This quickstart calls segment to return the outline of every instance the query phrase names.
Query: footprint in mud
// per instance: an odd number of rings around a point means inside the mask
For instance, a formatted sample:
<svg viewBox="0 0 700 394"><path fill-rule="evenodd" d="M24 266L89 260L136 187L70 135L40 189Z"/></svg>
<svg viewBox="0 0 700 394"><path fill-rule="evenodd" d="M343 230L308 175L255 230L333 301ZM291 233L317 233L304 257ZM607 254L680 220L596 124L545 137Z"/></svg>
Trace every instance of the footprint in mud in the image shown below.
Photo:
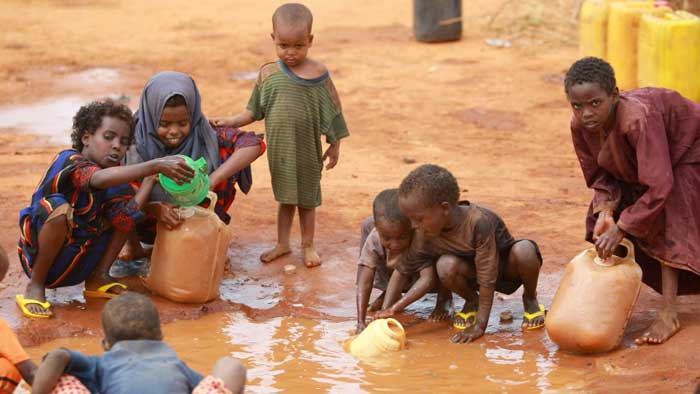
<svg viewBox="0 0 700 394"><path fill-rule="evenodd" d="M226 301L245 305L254 309L268 309L272 308L278 304L280 300L280 294L282 289L281 285L277 283L252 281L247 278L237 278L235 279L223 279L221 286L221 298Z"/></svg>

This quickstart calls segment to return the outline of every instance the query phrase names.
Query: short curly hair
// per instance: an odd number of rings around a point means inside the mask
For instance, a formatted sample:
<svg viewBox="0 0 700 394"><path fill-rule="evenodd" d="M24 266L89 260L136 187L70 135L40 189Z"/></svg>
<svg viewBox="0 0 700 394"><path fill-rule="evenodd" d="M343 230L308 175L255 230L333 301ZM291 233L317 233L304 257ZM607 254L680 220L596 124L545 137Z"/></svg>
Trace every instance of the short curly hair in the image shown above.
<svg viewBox="0 0 700 394"><path fill-rule="evenodd" d="M577 61L571 66L566 74L564 82L565 92L568 95L572 86L577 84L588 83L598 83L601 87L608 95L612 94L616 86L615 72L611 65L603 59L592 57L586 57Z"/></svg>
<svg viewBox="0 0 700 394"><path fill-rule="evenodd" d="M118 342L124 340L161 340L162 334L159 316L156 306L148 297L134 292L127 292L108 301L103 308L101 316L106 339L113 345Z"/></svg>
<svg viewBox="0 0 700 394"><path fill-rule="evenodd" d="M398 201L399 189L395 188L383 190L375 198L373 204L373 216L375 223L380 219L387 220L393 223L396 223L410 225L410 221L407 216L404 215L400 209Z"/></svg>
<svg viewBox="0 0 700 394"><path fill-rule="evenodd" d="M457 204L460 197L460 191L458 183L453 174L446 169L437 165L431 164L426 164L418 167L409 173L402 181L399 188L399 197L407 197L419 192L419 197L428 206L432 206L447 202L453 204Z"/></svg>
<svg viewBox="0 0 700 394"><path fill-rule="evenodd" d="M84 148L82 138L86 133L93 134L101 126L103 117L111 117L119 119L123 121L129 126L130 134L130 141L133 141L134 135L135 121L131 110L125 105L111 99L108 98L94 101L81 107L73 118L73 123L71 137L73 149L80 151Z"/></svg>

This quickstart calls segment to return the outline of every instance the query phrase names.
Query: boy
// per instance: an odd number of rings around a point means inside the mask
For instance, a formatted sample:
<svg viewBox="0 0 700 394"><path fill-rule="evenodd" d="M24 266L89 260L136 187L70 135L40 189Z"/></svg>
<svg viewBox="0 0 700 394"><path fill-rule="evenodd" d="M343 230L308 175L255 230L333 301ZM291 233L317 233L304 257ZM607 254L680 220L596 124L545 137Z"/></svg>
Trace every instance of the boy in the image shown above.
<svg viewBox="0 0 700 394"><path fill-rule="evenodd" d="M385 302L387 307L393 304L396 300L396 296L386 297L387 286L393 271L400 259L406 255L411 244L413 233L408 218L400 212L398 201L398 189L388 189L379 193L373 203L373 215L362 223L361 248L357 277L357 333L361 332L366 326L365 322L372 286L383 291L369 307L369 311L377 311ZM448 316L451 303L451 293L439 290L435 308L430 317L431 320L443 320ZM415 284L417 289L424 286L431 291L438 284L435 276L427 276L413 275L401 289L407 291ZM408 305L415 300L409 300Z"/></svg>
<svg viewBox="0 0 700 394"><path fill-rule="evenodd" d="M205 378L191 369L178 358L174 350L163 342L158 312L154 303L145 296L130 291L107 302L102 312L102 321L105 338L101 341L105 352L102 356L87 356L77 352L61 349L48 353L36 374L32 392L36 394L53 393L59 394L64 386L78 387L76 393L99 393L103 394L147 392L152 394L203 393L243 393L246 373L244 366L238 361L228 358L221 358L216 364L211 375Z"/></svg>
<svg viewBox="0 0 700 394"><path fill-rule="evenodd" d="M438 258L436 269L440 281L445 286L465 299L461 317L457 317L455 323L465 328L453 337L451 341L461 343L470 342L482 336L487 326L493 302L494 291L510 294L524 284L523 302L525 311L522 327L528 329L541 328L544 324L545 307L537 302L536 289L542 258L536 243L528 240L514 240L501 218L489 210L464 201L459 201L460 189L454 176L447 170L439 166L428 164L416 168L402 181L399 191L399 202L401 209L410 219L412 224L417 230L416 247L406 261L403 269L397 269L394 275L406 274L414 267L430 266L430 258ZM467 321L471 316L476 316L472 325Z"/></svg>
<svg viewBox="0 0 700 394"><path fill-rule="evenodd" d="M304 265L310 268L320 265L321 261L314 246L315 218L315 208L321 205L321 191L320 182L324 159L329 158L326 170L332 169L338 162L340 150L340 140L349 135L337 92L324 65L307 57L307 53L313 42L312 26L313 18L308 8L303 5L294 3L281 5L272 16L273 31L271 35L276 47L279 60L262 66L246 111L232 118L213 119L212 123L217 126L230 126L239 128L264 118L268 148L267 155L275 198L279 204L277 219L278 241L274 248L263 253L260 258L264 264L291 253L289 241L295 210L299 211ZM321 143L322 134L330 145L324 154Z"/></svg>
<svg viewBox="0 0 700 394"><path fill-rule="evenodd" d="M108 274L109 268L116 258L134 224L143 218L150 192L157 181L155 174L162 173L182 183L194 176L194 172L182 158L172 156L127 166L120 165L127 149L133 140L134 120L130 109L126 105L108 99L83 105L73 118L72 148L61 151L55 158L32 196L30 205L20 211L19 259L23 269L30 280L23 294L16 294L16 302L26 317L49 318L52 314L50 303L46 301L45 289L85 283L84 297L112 298L125 289L125 285L115 281ZM135 193L129 182L145 177L142 187Z"/></svg>
<svg viewBox="0 0 700 394"><path fill-rule="evenodd" d="M0 319L0 394L10 394L14 392L21 379L24 379L28 384L32 384L37 367L24 350L20 344L16 336L9 326L4 320ZM6 252L0 246L0 282L3 280L7 272L9 263Z"/></svg>

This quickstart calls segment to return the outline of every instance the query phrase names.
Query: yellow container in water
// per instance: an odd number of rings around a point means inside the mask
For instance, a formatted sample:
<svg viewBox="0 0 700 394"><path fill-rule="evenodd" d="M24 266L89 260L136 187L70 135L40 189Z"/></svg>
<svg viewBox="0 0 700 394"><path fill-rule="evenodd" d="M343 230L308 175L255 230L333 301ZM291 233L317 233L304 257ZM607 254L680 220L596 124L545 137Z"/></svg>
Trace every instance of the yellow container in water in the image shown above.
<svg viewBox="0 0 700 394"><path fill-rule="evenodd" d="M619 3L613 3L609 5L608 24L607 59L614 69L618 86L624 90L637 88L638 35L640 20L643 15L664 15L672 10L666 6L656 7L653 1L630 1Z"/></svg>
<svg viewBox="0 0 700 394"><path fill-rule="evenodd" d="M606 57L608 20L609 4L624 1L626 0L587 0L582 3L579 15L579 37L580 53L582 57L592 56L605 59Z"/></svg>
<svg viewBox="0 0 700 394"><path fill-rule="evenodd" d="M378 319L371 322L350 344L350 353L354 356L360 359L370 358L386 352L397 351L404 348L406 339L405 332L401 324L395 319L390 318L388 319Z"/></svg>
<svg viewBox="0 0 700 394"><path fill-rule="evenodd" d="M685 11L677 11L673 13L667 13L663 17L651 15L644 15L641 20L639 31L638 83L640 87L647 86L663 87L675 90L691 100L700 101L700 18Z"/></svg>

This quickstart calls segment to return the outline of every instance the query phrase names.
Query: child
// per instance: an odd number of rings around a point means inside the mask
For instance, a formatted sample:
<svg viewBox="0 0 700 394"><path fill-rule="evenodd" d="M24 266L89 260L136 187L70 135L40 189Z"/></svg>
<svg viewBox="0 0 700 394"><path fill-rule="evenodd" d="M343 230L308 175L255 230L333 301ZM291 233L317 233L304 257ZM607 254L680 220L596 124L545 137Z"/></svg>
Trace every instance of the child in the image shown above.
<svg viewBox="0 0 700 394"><path fill-rule="evenodd" d="M28 384L32 384L37 367L35 363L31 360L20 344L15 334L6 322L0 318L0 394L10 394L14 392L21 379L24 379ZM0 282L3 280L8 269L9 262L5 250L0 246Z"/></svg>
<svg viewBox="0 0 700 394"><path fill-rule="evenodd" d="M565 76L565 91L573 111L571 126L573 142L587 185L594 190L586 221L586 240L594 242L600 258L609 258L625 236L635 244L634 257L643 270L643 282L664 295L664 307L648 330L636 340L638 344L656 344L664 342L680 329L675 296L700 293L700 124L700 103L694 103L674 91L657 88L646 88L620 93L617 87L613 68L605 60L589 57L575 62Z"/></svg>
<svg viewBox="0 0 700 394"><path fill-rule="evenodd" d="M64 349L53 351L46 355L35 376L32 393L37 394L50 393L93 393L112 394L145 392L156 394L243 393L246 375L245 367L238 361L228 358L222 358L216 364L211 375L205 378L181 361L173 349L163 342L158 312L154 303L144 296L133 292L128 292L107 302L102 312L102 321L105 338L101 341L105 352L102 356L87 356L81 353Z"/></svg>
<svg viewBox="0 0 700 394"><path fill-rule="evenodd" d="M523 302L525 312L522 327L530 330L544 326L544 306L538 303L536 289L542 259L537 243L527 240L514 240L501 218L491 211L465 201L459 202L460 189L454 176L444 168L428 164L416 168L402 181L399 191L399 201L401 209L410 219L413 226L417 229L416 246L406 260L402 269L397 269L393 275L410 273L413 267L423 267L430 264L430 258L439 258L436 265L437 274L442 284L466 299L460 315L455 320L456 326L464 329L451 338L453 342L469 342L477 339L483 335L488 323L495 291L510 294L517 290L522 283L524 287Z"/></svg>
<svg viewBox="0 0 700 394"><path fill-rule="evenodd" d="M309 268L322 264L314 246L315 208L321 205L320 179L324 160L328 158L327 171L335 166L339 160L340 139L349 136L337 93L325 65L306 57L313 40L311 12L302 4L285 4L278 8L272 16L273 30L271 35L276 47L279 60L262 66L246 111L234 117L214 120L214 124L240 127L264 118L269 147L268 158L274 195L279 204L277 219L278 240L276 247L261 254L261 261L268 263L291 252L289 241L295 209L299 210L304 264ZM320 140L322 133L330 145L324 154Z"/></svg>
<svg viewBox="0 0 700 394"><path fill-rule="evenodd" d="M362 227L361 253L358 265L357 282L357 333L361 332L366 326L365 320L371 292L373 287L383 291L369 307L369 311L377 311L385 302L387 307L395 303L397 297L385 297L390 277L400 259L407 253L413 237L413 232L408 218L401 213L398 203L398 189L388 189L379 193L373 203L373 216L364 221ZM443 320L448 316L452 293L441 291L438 296L435 308L431 315L431 320ZM415 283L419 282L416 288L420 288L424 285L428 290L435 288L437 281L434 275L428 281L425 276L413 275L408 283L400 289L408 291ZM406 306L416 300L409 298Z"/></svg>
<svg viewBox="0 0 700 394"><path fill-rule="evenodd" d="M51 316L50 305L45 299L45 288L74 285L86 281L85 297L111 298L126 286L111 279L107 273L135 222L142 217L141 211L156 180L151 174L163 173L179 182L185 182L194 175L193 171L181 158L173 157L150 161L132 166L119 166L133 137L133 117L128 107L110 100L93 102L80 108L74 118L72 135L73 147L58 154L32 197L31 205L20 212L20 226L19 255L21 264L30 281L24 293L16 296L17 303L27 317L47 318ZM128 182L147 177L141 190L135 194Z"/></svg>

